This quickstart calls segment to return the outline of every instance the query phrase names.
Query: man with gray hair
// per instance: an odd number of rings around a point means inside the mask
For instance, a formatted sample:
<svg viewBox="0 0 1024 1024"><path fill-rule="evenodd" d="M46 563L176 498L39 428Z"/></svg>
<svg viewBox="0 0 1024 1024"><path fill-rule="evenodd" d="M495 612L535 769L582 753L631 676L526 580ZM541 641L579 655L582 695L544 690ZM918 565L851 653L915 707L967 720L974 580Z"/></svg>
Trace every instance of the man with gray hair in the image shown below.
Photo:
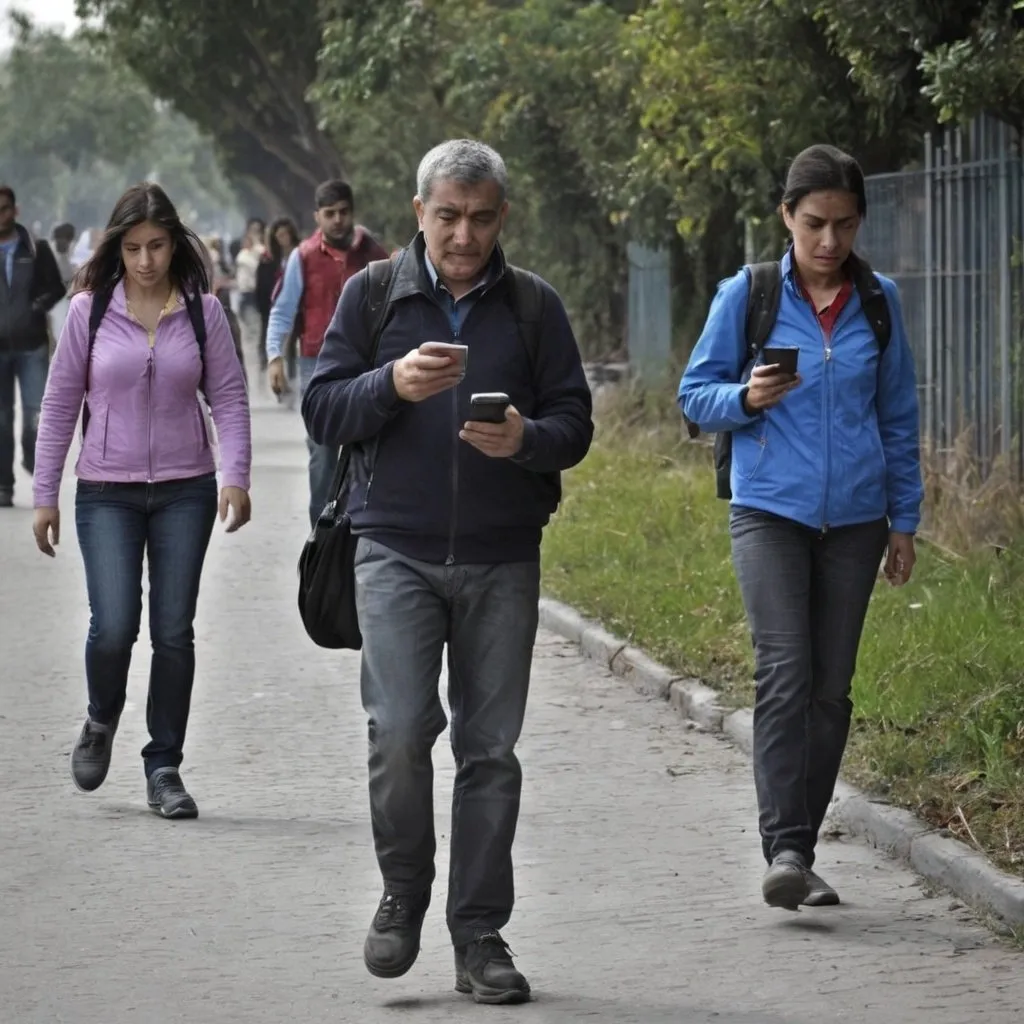
<svg viewBox="0 0 1024 1024"><path fill-rule="evenodd" d="M522 773L515 751L524 718L537 623L542 530L560 502L560 473L584 459L593 437L591 396L568 317L557 292L536 276L507 264L498 240L508 212L506 167L494 149L472 140L450 140L430 151L420 164L414 207L421 231L392 261L390 302L376 351L367 327L368 272L347 282L301 405L308 432L318 444L352 445L352 473L346 505L358 540L355 567L356 603L363 640L360 694L369 719L369 781L372 827L384 891L364 946L365 965L375 977L399 977L413 967L435 875L432 746L447 724L438 691L443 649L447 646L450 735L455 764L447 922L455 951L456 989L488 1004L529 1000L530 986L514 965L502 934L514 904L512 848L519 813Z"/></svg>

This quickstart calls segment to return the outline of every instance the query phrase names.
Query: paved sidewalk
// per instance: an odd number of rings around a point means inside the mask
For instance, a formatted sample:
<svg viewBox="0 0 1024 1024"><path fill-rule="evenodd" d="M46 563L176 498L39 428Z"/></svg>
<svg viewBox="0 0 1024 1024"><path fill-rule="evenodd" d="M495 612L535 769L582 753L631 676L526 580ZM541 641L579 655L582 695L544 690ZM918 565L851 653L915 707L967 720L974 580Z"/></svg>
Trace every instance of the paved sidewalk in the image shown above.
<svg viewBox="0 0 1024 1024"><path fill-rule="evenodd" d="M0 513L0 865L0 1023L5 1024L235 1024L429 1022L478 1020L618 1024L968 1024L1011 1024L1024 1006L1024 959L943 897L927 895L911 873L856 842L829 842L819 862L849 902L843 907L791 915L761 906L753 788L746 760L718 739L686 732L663 703L646 701L549 635L541 636L522 755L527 783L516 854L519 904L506 934L537 994L534 1004L517 1008L480 1008L453 992L451 956L443 926L444 888L437 886L418 966L398 982L375 981L363 969L360 949L379 889L366 816L364 723L357 696L357 657L320 651L305 639L294 606L296 557L305 533L304 447L298 417L265 403L255 411L254 523L231 538L216 530L198 622L199 677L184 772L202 810L198 822L167 823L147 813L138 752L143 744L147 638L143 633L110 779L93 797L76 793L67 775L68 751L83 714L82 646L87 623L83 576L74 536L72 478L64 491L65 537L54 563L35 554L26 507ZM437 747L437 822L444 851L451 777L449 751ZM29 485L21 480L17 498L27 504Z"/></svg>

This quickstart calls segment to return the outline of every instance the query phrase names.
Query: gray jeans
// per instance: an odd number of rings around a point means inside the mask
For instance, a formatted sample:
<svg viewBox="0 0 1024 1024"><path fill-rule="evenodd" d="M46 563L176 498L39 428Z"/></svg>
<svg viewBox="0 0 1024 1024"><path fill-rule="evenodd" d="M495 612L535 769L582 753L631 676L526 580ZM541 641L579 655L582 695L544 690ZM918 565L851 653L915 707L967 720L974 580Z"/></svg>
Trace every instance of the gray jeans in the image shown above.
<svg viewBox="0 0 1024 1024"><path fill-rule="evenodd" d="M512 849L519 813L522 771L514 750L523 725L538 618L540 568L537 562L484 565L434 565L408 558L376 542L360 537L355 560L356 603L363 640L361 679L362 702L369 719L369 790L374 844L386 890L399 895L427 891L435 878L432 746L447 724L439 693L442 652L447 644L451 744L456 767L453 798L447 920L454 945L465 945L481 930L500 929L509 921L514 902Z"/></svg>
<svg viewBox="0 0 1024 1024"><path fill-rule="evenodd" d="M783 850L799 851L812 866L818 833L834 791L850 727L853 706L849 696L865 617L888 537L888 523L884 520L819 533L795 522L750 509L733 508L730 518L733 560L755 648L754 768L763 852L768 863Z"/></svg>

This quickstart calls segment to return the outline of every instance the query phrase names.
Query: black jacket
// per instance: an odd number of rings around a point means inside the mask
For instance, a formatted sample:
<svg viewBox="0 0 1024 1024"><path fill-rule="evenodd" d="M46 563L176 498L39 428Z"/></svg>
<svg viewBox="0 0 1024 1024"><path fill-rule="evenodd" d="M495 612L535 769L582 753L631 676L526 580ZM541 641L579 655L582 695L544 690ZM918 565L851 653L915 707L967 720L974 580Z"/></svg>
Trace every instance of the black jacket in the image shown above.
<svg viewBox="0 0 1024 1024"><path fill-rule="evenodd" d="M587 454L593 435L591 395L576 342L564 307L555 290L543 282L544 304L536 361L532 364L509 302L508 270L499 247L494 253L490 284L477 298L455 338L449 316L425 269L423 238L418 236L398 271L393 292L394 310L383 333L375 369L369 369L370 342L365 325L367 272L359 272L346 285L303 399L302 410L309 434L318 444L353 444L354 479L348 505L354 531L430 564L537 561L542 529L558 506L561 495L559 472L579 463ZM458 387L418 403L401 401L394 392L393 363L426 340L454 340L469 347L467 376ZM457 437L462 424L470 418L469 398L473 392L505 391L526 422L522 452L511 459L490 459Z"/></svg>
<svg viewBox="0 0 1024 1024"><path fill-rule="evenodd" d="M47 314L67 292L53 251L45 240L35 240L23 226L17 225L18 243L15 252L12 279L8 282L4 266L0 266L0 351L29 351L49 344Z"/></svg>

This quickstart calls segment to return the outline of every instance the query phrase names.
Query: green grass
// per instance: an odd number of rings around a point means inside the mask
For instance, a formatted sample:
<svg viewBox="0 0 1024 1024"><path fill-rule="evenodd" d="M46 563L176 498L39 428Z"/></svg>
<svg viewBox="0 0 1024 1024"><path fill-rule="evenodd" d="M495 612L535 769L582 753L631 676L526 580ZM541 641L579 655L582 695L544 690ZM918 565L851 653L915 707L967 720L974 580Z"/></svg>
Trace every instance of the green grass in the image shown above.
<svg viewBox="0 0 1024 1024"><path fill-rule="evenodd" d="M860 652L855 689L856 718L844 771L846 778L915 811L985 851L1002 866L1024 876L1024 544L985 549L964 559L922 542L913 581L899 590L880 582L874 592ZM547 532L544 547L545 592L571 604L679 672L702 677L732 705L752 704L752 650L729 558L726 503L715 498L710 458L705 448L678 442L663 431L639 432L602 429L586 462L566 476L564 503Z"/></svg>

